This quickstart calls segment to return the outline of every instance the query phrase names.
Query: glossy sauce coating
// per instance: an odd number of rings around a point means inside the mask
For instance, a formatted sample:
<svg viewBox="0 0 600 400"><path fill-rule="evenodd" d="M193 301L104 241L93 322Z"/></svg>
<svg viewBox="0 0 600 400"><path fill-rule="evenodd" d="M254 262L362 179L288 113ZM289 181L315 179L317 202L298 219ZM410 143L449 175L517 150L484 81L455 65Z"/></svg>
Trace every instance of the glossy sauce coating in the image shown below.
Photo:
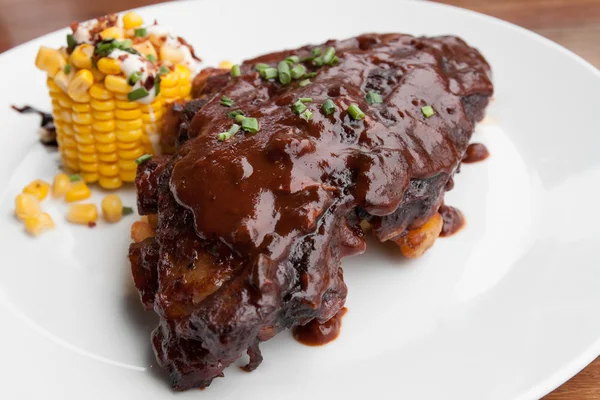
<svg viewBox="0 0 600 400"><path fill-rule="evenodd" d="M292 330L294 338L301 343L308 346L319 346L324 345L334 340L339 336L341 328L343 316L347 313L347 308L344 307L332 318L324 322L320 322L316 319L314 319L305 325L295 326Z"/></svg>
<svg viewBox="0 0 600 400"><path fill-rule="evenodd" d="M489 157L489 152L486 146L480 143L473 143L468 146L462 162L465 163L474 163L482 161Z"/></svg>
<svg viewBox="0 0 600 400"><path fill-rule="evenodd" d="M465 224L465 220L464 216L461 211L453 207L442 205L439 210L439 212L442 216L444 222L440 236L443 237L447 237L452 235L459 231Z"/></svg>

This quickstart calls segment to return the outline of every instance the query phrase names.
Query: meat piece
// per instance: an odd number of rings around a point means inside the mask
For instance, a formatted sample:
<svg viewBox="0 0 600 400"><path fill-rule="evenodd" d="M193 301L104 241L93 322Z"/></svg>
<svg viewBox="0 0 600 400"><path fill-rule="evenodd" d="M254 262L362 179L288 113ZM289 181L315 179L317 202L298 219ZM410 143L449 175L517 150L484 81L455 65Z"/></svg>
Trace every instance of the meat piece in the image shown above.
<svg viewBox="0 0 600 400"><path fill-rule="evenodd" d="M208 73L197 81L195 93L203 102L185 130L185 139L169 162L147 162L139 168L137 181L140 213L159 213L155 241L158 245L154 276L146 273L151 266L139 256L139 245L131 245L132 271L144 299L154 286L153 305L161 320L151 339L159 364L169 372L176 390L207 386L246 351L250 356L249 370L256 368L262 359L258 345L282 330L316 320L324 322L336 315L344 305L347 291L340 262L342 257L363 252L366 246L361 225L372 226L380 240L401 240L409 231L422 233L418 251L430 245L441 229L438 210L468 145L476 121L480 120L492 91L489 66L478 52L456 37L420 38L397 34L369 34L343 41L328 41L323 47L334 47L339 61L335 65L318 67L315 62L306 62L309 72L316 72L309 85L299 85L298 80L283 86L276 80L263 80L253 67L258 61L274 66L290 54L305 58L312 54L313 46L266 55L243 63L239 79L223 73ZM225 94L246 116L258 119L261 129L255 134L240 132L227 141L219 141L217 135L230 129L233 123L220 99ZM295 115L292 105L300 98L312 98L304 104L312 113L311 118ZM375 90L384 98L381 104L368 104L364 95ZM367 116L355 121L347 110L355 103ZM321 107L325 100L332 99L337 111L327 116ZM422 109L425 105L433 107L435 114L426 118ZM153 286L138 277L152 276L157 277Z"/></svg>

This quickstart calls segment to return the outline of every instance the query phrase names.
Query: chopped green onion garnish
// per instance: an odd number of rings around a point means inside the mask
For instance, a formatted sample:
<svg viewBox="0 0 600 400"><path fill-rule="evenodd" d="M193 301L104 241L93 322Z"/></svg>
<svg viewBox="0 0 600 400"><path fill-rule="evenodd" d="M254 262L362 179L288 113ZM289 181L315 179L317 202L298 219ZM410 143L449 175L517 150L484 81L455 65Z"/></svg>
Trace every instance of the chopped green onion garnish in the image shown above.
<svg viewBox="0 0 600 400"><path fill-rule="evenodd" d="M235 122L238 123L242 123L244 121L245 117L242 113L241 115L236 115L234 118Z"/></svg>
<svg viewBox="0 0 600 400"><path fill-rule="evenodd" d="M235 110L235 111L228 112L227 115L228 117L233 119L234 118L239 115L243 116L244 115L243 111L239 110Z"/></svg>
<svg viewBox="0 0 600 400"><path fill-rule="evenodd" d="M159 75L158 74L155 78L155 82L154 86L155 90L155 96L157 96L160 94L161 84L161 76Z"/></svg>
<svg viewBox="0 0 600 400"><path fill-rule="evenodd" d="M70 64L66 64L63 69L64 74L68 75L71 71L72 66Z"/></svg>
<svg viewBox="0 0 600 400"><path fill-rule="evenodd" d="M148 54L146 57L149 61L154 62L156 61L156 59L154 55L152 54Z"/></svg>
<svg viewBox="0 0 600 400"><path fill-rule="evenodd" d="M307 73L305 76L305 78L312 78L316 76L317 76L317 72L309 72L311 73Z"/></svg>
<svg viewBox="0 0 600 400"><path fill-rule="evenodd" d="M329 64L332 65L337 65L339 63L339 59L338 56L334 56L334 57L331 63Z"/></svg>
<svg viewBox="0 0 600 400"><path fill-rule="evenodd" d="M300 64L295 66L294 66L291 71L291 77L294 79L299 79L304 76L306 72L306 68L304 65Z"/></svg>
<svg viewBox="0 0 600 400"><path fill-rule="evenodd" d="M135 160L135 162L138 166L139 165L151 159L152 157L152 155L150 154L144 154Z"/></svg>
<svg viewBox="0 0 600 400"><path fill-rule="evenodd" d="M298 100L303 103L310 103L314 100L311 98L307 97L305 98L299 98Z"/></svg>
<svg viewBox="0 0 600 400"><path fill-rule="evenodd" d="M352 118L352 119L357 120L361 120L365 118L365 116L364 112L360 109L358 105L354 104L351 104L348 108L348 112Z"/></svg>
<svg viewBox="0 0 600 400"><path fill-rule="evenodd" d="M228 132L221 132L223 133L219 133L217 137L219 141L225 141L231 138L232 136L232 134Z"/></svg>
<svg viewBox="0 0 600 400"><path fill-rule="evenodd" d="M330 115L334 113L337 109L337 108L335 104L331 99L328 99L323 103L322 108L323 110L326 115Z"/></svg>
<svg viewBox="0 0 600 400"><path fill-rule="evenodd" d="M122 215L125 216L132 214L133 214L134 211L132 207L128 207L124 206L122 208Z"/></svg>
<svg viewBox="0 0 600 400"><path fill-rule="evenodd" d="M306 110L307 108L303 102L299 100L295 102L292 107L295 114L300 114Z"/></svg>
<svg viewBox="0 0 600 400"><path fill-rule="evenodd" d="M256 64L254 68L258 71L260 72L266 69L271 67L267 64L263 63L258 63L260 64Z"/></svg>
<svg viewBox="0 0 600 400"><path fill-rule="evenodd" d="M331 65L333 60L335 56L335 48L331 47L328 47L323 56L323 63L329 65Z"/></svg>
<svg viewBox="0 0 600 400"><path fill-rule="evenodd" d="M383 103L383 101L382 96L378 93L374 91L369 91L366 96L366 101L371 105L375 104L379 104Z"/></svg>
<svg viewBox="0 0 600 400"><path fill-rule="evenodd" d="M66 38L69 51L72 51L77 45L77 43L73 35L71 34L67 34Z"/></svg>
<svg viewBox="0 0 600 400"><path fill-rule="evenodd" d="M125 39L121 41L116 43L117 47L123 50L132 47L133 43L131 40L132 39Z"/></svg>
<svg viewBox="0 0 600 400"><path fill-rule="evenodd" d="M295 55L291 56L290 56L285 59L286 62L293 65L299 63L300 61L299 57Z"/></svg>
<svg viewBox="0 0 600 400"><path fill-rule="evenodd" d="M430 106L429 105L422 107L421 110L423 114L426 118L428 118L434 115L435 113L434 109Z"/></svg>
<svg viewBox="0 0 600 400"><path fill-rule="evenodd" d="M262 77L267 80L269 79L276 78L278 75L278 70L274 68L270 67L267 68L260 71L261 78Z"/></svg>
<svg viewBox="0 0 600 400"><path fill-rule="evenodd" d="M77 174L74 174L69 176L69 181L72 182L80 181L81 180L81 176Z"/></svg>
<svg viewBox="0 0 600 400"><path fill-rule="evenodd" d="M320 67L324 65L324 63L323 56L319 56L314 59L313 62L316 65L314 66Z"/></svg>
<svg viewBox="0 0 600 400"><path fill-rule="evenodd" d="M236 124L233 124L231 128L230 128L228 132L233 136L234 135L240 130L240 125Z"/></svg>
<svg viewBox="0 0 600 400"><path fill-rule="evenodd" d="M304 120L308 121L312 118L312 114L313 115L311 111L307 109L301 115L300 113L300 118L304 119Z"/></svg>
<svg viewBox="0 0 600 400"><path fill-rule="evenodd" d="M315 56L317 56L321 54L321 50L322 51L320 47L315 47L317 48L313 48L312 53Z"/></svg>
<svg viewBox="0 0 600 400"><path fill-rule="evenodd" d="M231 99L224 95L223 95L221 99L220 104L227 107L230 107L236 103Z"/></svg>
<svg viewBox="0 0 600 400"><path fill-rule="evenodd" d="M240 66L236 64L237 65L233 65L231 69L231 73L232 77L236 78L241 76L241 70Z"/></svg>
<svg viewBox="0 0 600 400"><path fill-rule="evenodd" d="M132 86L140 80L141 76L141 72L139 71L135 71L129 76L128 80L128 84Z"/></svg>
<svg viewBox="0 0 600 400"><path fill-rule="evenodd" d="M255 118L245 118L242 122L242 128L243 130L251 133L255 133L259 131L259 124L257 119Z"/></svg>
<svg viewBox="0 0 600 400"><path fill-rule="evenodd" d="M304 87L311 84L311 81L309 79L305 79L299 82L299 87Z"/></svg>
<svg viewBox="0 0 600 400"><path fill-rule="evenodd" d="M170 70L167 66L163 65L164 66L161 66L158 72L158 75L164 75L170 72Z"/></svg>
<svg viewBox="0 0 600 400"><path fill-rule="evenodd" d="M147 36L147 29L145 28L137 28L139 29L135 29L134 33L134 37L143 37Z"/></svg>
<svg viewBox="0 0 600 400"><path fill-rule="evenodd" d="M128 100L130 101L134 101L147 96L149 95L149 93L145 88L141 87L137 89L136 89L129 93L128 94Z"/></svg>
<svg viewBox="0 0 600 400"><path fill-rule="evenodd" d="M283 61L278 64L278 74L279 80L282 85L286 85L290 83L291 81L291 77L289 64L285 61Z"/></svg>

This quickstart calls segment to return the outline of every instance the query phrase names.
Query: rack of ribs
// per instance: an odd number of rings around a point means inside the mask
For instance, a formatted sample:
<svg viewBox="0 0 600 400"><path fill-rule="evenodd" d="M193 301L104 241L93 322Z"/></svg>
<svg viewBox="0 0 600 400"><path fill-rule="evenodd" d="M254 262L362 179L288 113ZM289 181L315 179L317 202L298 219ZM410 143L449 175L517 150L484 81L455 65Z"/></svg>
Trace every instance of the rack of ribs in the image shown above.
<svg viewBox="0 0 600 400"><path fill-rule="evenodd" d="M243 63L240 78L215 69L201 73L194 87L195 101L173 108L167 139L176 150L172 156L156 156L139 167L136 181L140 214L159 214L155 236L131 245L130 258L134 280L146 308L155 311L161 319L151 338L158 363L169 372L175 390L207 386L246 351L250 358L246 370L254 369L263 361L258 345L284 329L332 318L344 305L347 292L340 258L365 252L364 226L369 225L379 241L395 241L407 256L418 256L433 243L441 229L440 206L465 153L476 123L481 119L493 91L490 68L478 51L456 37L419 38L400 34L369 34L342 41L327 41L321 48L335 47L338 64L317 67L314 61L304 61L309 73L316 72L308 85L297 80L283 86L277 79L264 80L254 68L259 62L275 66L291 54L309 60L314 46L270 54ZM236 109L260 122L260 130L254 134L241 131L226 141L217 140L219 132L227 132L234 122L227 113ZM313 99L305 103L313 117L303 119L293 111L293 105L300 97ZM364 119L354 119L347 109L354 103L366 114ZM369 104L364 96L371 90L381 95L382 103ZM329 98L336 104L335 112L327 116L321 105ZM222 95L234 101L232 108L222 105ZM422 109L429 105L435 113L427 117Z"/></svg>

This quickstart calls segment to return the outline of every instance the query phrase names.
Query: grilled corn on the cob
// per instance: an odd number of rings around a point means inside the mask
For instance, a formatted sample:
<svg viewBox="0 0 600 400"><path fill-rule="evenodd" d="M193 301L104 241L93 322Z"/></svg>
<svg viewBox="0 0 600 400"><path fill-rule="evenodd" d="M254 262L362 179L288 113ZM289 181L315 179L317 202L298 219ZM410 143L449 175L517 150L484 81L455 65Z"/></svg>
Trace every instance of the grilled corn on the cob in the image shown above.
<svg viewBox="0 0 600 400"><path fill-rule="evenodd" d="M136 168L135 159L147 153L153 154L158 150L154 147L166 106L177 100L190 98L194 62L193 50L182 40L172 35L161 25L144 26L140 15L130 12L123 16L122 27L118 24L118 18L113 15L74 27L74 32L66 38L69 47L56 50L44 47L40 48L35 65L48 74L47 84L52 102L52 113L54 118L61 157L64 165L73 172L79 173L86 183L98 182L103 188L114 189L135 179Z"/></svg>

